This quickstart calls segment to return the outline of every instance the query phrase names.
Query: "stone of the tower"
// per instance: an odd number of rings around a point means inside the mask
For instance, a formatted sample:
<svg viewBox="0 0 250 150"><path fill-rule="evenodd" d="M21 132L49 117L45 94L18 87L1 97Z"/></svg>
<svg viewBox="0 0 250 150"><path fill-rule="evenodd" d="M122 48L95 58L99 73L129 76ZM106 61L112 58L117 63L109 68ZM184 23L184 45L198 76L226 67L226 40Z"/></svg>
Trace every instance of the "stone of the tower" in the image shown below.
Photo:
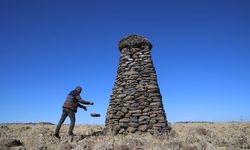
<svg viewBox="0 0 250 150"><path fill-rule="evenodd" d="M152 59L151 53L152 45L149 40L141 36L135 35L128 35L122 39L119 43L119 47L121 54L114 87L113 87L107 112L105 124L107 131L114 133L112 134L123 133L148 132L153 133L161 133L167 131L168 125L162 101L162 97L160 91L157 81L157 77L155 69L153 64Z"/></svg>

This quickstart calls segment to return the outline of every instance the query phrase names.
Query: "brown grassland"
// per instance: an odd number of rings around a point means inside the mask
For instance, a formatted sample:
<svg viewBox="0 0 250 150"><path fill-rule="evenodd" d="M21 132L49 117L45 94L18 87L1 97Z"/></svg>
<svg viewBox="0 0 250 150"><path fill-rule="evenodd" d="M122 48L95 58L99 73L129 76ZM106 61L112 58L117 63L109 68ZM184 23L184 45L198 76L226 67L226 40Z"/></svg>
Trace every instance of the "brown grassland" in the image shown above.
<svg viewBox="0 0 250 150"><path fill-rule="evenodd" d="M70 149L79 150L122 150L231 150L250 149L250 122L227 122L223 123L205 122L179 122L171 125L171 129L169 133L165 135L153 135L146 133L142 133L122 135L117 135L103 134L104 125L76 125L74 132L76 134L73 138L68 136L67 135L68 125L63 125L60 134L61 138L58 139L52 135L55 128L55 125L48 123L22 123L0 124L0 149L3 150L7 149L20 150L41 150L45 149L52 150L72 150Z"/></svg>

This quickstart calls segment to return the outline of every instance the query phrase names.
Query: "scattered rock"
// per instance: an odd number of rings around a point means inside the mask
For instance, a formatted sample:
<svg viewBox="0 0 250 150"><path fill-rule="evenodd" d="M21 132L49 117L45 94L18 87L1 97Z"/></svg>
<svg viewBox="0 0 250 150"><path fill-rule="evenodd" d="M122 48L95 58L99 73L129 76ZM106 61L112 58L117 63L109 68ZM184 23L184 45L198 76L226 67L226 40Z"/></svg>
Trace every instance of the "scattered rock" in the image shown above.
<svg viewBox="0 0 250 150"><path fill-rule="evenodd" d="M0 143L6 146L7 147L11 147L22 146L23 145L21 141L20 143L20 140L14 139L0 139Z"/></svg>
<svg viewBox="0 0 250 150"><path fill-rule="evenodd" d="M0 142L0 149L3 150L26 150L26 149L21 141L16 139L2 139L1 137Z"/></svg>

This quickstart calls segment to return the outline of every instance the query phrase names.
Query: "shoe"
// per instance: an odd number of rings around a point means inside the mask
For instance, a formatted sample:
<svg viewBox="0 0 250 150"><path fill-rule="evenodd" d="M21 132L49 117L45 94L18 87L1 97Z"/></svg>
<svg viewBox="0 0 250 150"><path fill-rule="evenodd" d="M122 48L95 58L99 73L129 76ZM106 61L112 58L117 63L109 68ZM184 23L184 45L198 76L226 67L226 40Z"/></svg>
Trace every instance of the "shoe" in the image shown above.
<svg viewBox="0 0 250 150"><path fill-rule="evenodd" d="M59 139L60 139L60 137L58 133L55 133L54 136Z"/></svg>

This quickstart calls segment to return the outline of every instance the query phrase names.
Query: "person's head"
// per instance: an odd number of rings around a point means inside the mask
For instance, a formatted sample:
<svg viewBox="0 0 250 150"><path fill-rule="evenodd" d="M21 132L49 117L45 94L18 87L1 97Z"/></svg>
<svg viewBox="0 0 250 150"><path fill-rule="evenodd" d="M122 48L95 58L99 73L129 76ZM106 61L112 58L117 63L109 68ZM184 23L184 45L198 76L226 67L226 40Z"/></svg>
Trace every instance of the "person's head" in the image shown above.
<svg viewBox="0 0 250 150"><path fill-rule="evenodd" d="M80 86L78 86L74 89L79 93L81 93L82 89L82 87Z"/></svg>

